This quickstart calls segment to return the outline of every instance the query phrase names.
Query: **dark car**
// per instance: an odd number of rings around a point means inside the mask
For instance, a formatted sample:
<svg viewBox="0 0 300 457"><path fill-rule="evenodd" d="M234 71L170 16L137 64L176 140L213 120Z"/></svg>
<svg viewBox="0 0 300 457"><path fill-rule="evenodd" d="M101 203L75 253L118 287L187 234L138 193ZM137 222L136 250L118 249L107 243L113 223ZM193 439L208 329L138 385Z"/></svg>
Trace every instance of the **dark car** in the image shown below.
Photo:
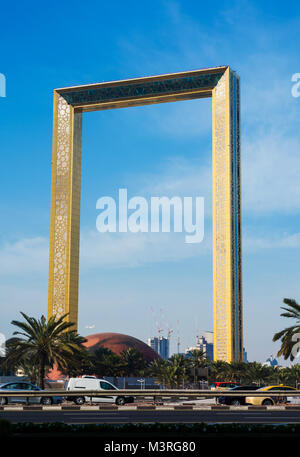
<svg viewBox="0 0 300 457"><path fill-rule="evenodd" d="M45 392L37 386L33 384L24 382L11 382L9 383L0 384L0 404L4 405L8 403L24 403L49 405L62 403L63 400L62 397L56 396L43 396L39 397L39 396L26 397L26 392L31 393L37 391ZM5 397L5 392L10 394L15 392L20 393L24 392L24 396L13 396Z"/></svg>
<svg viewBox="0 0 300 457"><path fill-rule="evenodd" d="M226 396L216 397L216 404L231 405L237 406L241 405L245 405L246 403L245 398L246 400L246 396L245 395L243 396ZM229 388L229 392L233 392L237 393L239 391L244 391L257 390L259 387L255 385L250 385L246 386L236 386L230 389Z"/></svg>

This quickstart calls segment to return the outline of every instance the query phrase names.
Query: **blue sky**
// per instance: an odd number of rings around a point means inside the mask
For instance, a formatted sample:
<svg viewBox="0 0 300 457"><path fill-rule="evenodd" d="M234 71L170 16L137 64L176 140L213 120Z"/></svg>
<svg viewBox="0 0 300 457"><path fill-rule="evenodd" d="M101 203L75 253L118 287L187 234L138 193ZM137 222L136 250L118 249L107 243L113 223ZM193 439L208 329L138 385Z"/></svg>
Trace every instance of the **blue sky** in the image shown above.
<svg viewBox="0 0 300 457"><path fill-rule="evenodd" d="M1 333L11 334L10 320L18 318L19 310L37 316L47 311L47 290L52 128L52 100L54 88L224 65L230 65L241 77L243 217L243 253L245 346L250 360L263 360L279 348L272 341L272 334L287 323L279 315L283 296L299 300L300 208L300 99L291 96L292 74L300 72L299 51L300 6L297 2L217 1L210 5L200 1L154 1L150 2L56 1L47 4L31 1L2 5L0 73L6 74L7 96L0 99L1 190L0 279ZM207 99L85 114L83 124L83 152L79 331L84 335L91 332L85 326L96 325L92 332L113 331L130 334L144 340L156 332L151 306L159 316L161 307L166 320L174 329L172 346L175 351L177 320L180 321L181 350L195 342L196 327L200 332L212 329L211 181L211 101ZM96 200L103 195L116 196L120 187L126 187L130 195L205 196L205 239L200 245L185 245L182 234L116 234L100 235L96 230Z"/></svg>

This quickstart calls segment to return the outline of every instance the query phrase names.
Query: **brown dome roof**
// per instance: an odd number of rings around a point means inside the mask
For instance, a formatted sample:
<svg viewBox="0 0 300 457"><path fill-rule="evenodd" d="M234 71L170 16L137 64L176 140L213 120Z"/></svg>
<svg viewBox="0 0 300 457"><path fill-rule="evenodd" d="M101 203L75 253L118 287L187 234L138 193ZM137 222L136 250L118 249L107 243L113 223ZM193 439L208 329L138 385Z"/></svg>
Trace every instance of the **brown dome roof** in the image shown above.
<svg viewBox="0 0 300 457"><path fill-rule="evenodd" d="M113 352L118 355L124 350L126 350L130 348L134 348L142 354L146 360L151 361L161 357L152 349L152 348L140 340L131 336L118 333L100 333L91 335L84 337L88 340L84 344L85 347L93 351L94 350L101 346L109 349Z"/></svg>

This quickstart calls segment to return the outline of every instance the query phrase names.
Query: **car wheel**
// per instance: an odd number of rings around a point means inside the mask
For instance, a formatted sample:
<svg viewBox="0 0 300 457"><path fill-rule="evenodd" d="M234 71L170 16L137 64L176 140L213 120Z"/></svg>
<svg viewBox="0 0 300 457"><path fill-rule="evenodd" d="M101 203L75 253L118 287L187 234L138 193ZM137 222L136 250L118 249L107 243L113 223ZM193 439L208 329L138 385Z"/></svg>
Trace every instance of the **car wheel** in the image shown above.
<svg viewBox="0 0 300 457"><path fill-rule="evenodd" d="M117 405L124 405L126 402L124 397L117 397L116 402Z"/></svg>
<svg viewBox="0 0 300 457"><path fill-rule="evenodd" d="M240 400L236 399L234 400L230 403L234 406L240 406L241 404Z"/></svg>
<svg viewBox="0 0 300 457"><path fill-rule="evenodd" d="M272 400L270 399L265 399L262 403L263 406L267 406L272 405L274 404Z"/></svg>
<svg viewBox="0 0 300 457"><path fill-rule="evenodd" d="M0 400L0 404L2 405L6 405L8 403L8 399L4 397L1 397Z"/></svg>
<svg viewBox="0 0 300 457"><path fill-rule="evenodd" d="M76 399L74 401L76 405L82 405L86 402L85 401L84 397L76 397Z"/></svg>
<svg viewBox="0 0 300 457"><path fill-rule="evenodd" d="M41 404L49 406L53 404L53 401L51 397L42 397L41 400Z"/></svg>

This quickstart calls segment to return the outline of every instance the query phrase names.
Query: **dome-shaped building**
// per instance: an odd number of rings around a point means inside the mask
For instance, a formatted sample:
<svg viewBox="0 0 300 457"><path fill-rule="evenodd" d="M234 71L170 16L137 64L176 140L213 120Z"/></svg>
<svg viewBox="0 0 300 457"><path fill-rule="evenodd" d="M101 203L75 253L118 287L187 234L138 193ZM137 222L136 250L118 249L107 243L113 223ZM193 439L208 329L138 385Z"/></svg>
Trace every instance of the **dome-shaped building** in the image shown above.
<svg viewBox="0 0 300 457"><path fill-rule="evenodd" d="M122 351L126 350L130 348L134 348L141 353L146 361L152 361L161 357L153 350L153 349L142 341L134 337L128 335L117 333L100 333L86 336L85 337L87 341L83 345L90 351L95 351L97 348L102 347L109 349L115 354L120 355ZM52 381L57 380L64 378L64 377L55 365L52 369L50 369L47 375L47 379Z"/></svg>
<svg viewBox="0 0 300 457"><path fill-rule="evenodd" d="M133 348L140 352L147 361L152 361L161 357L153 350L153 349L142 341L134 337L128 335L117 333L100 333L91 335L84 337L88 340L84 344L88 350L93 351L100 347L104 347L111 350L114 354L120 355L122 351Z"/></svg>

